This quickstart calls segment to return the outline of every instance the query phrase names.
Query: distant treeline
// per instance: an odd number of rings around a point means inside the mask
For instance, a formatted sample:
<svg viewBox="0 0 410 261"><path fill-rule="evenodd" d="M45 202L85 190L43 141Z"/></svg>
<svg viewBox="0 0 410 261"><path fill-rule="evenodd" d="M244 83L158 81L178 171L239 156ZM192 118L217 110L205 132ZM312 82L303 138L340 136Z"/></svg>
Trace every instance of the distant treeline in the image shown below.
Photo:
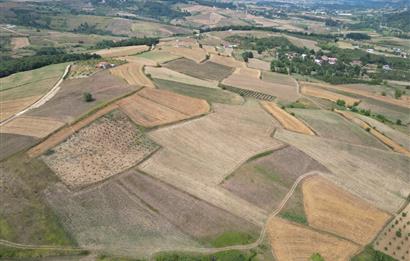
<svg viewBox="0 0 410 261"><path fill-rule="evenodd" d="M146 45L151 46L151 45L159 43L159 39L157 38L152 38L148 37L140 38L133 37L131 38L119 41L104 40L97 43L96 46L98 48L103 48L120 47L125 46L142 45Z"/></svg>
<svg viewBox="0 0 410 261"><path fill-rule="evenodd" d="M82 53L78 54L67 54L62 54L40 55L37 55L15 59L8 60L4 60L0 61L0 77L4 77L10 75L14 73L36 69L44 66L72 61L94 59L101 58L99 55L95 54Z"/></svg>
<svg viewBox="0 0 410 261"><path fill-rule="evenodd" d="M364 33L347 33L345 37L349 39L356 40L370 40L371 38L370 36Z"/></svg>
<svg viewBox="0 0 410 261"><path fill-rule="evenodd" d="M249 25L232 25L230 26L226 26L210 28L202 28L201 27L200 32L223 31L236 30L248 31L255 30L272 32L285 33L303 37L314 37L320 39L335 39L339 37L343 37L343 35L339 34L322 34L303 32L298 32L280 29L279 29L275 27L264 27Z"/></svg>

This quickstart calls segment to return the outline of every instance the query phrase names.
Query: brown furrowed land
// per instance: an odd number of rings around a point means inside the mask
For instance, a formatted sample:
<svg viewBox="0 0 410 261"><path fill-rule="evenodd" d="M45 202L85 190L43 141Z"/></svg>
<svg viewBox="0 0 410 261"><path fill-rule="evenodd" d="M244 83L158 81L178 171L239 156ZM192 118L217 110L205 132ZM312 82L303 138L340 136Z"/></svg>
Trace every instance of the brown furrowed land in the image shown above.
<svg viewBox="0 0 410 261"><path fill-rule="evenodd" d="M262 106L274 117L279 121L284 128L289 130L292 131L301 133L309 135L315 135L315 133L307 126L296 118L280 108L274 103L273 102L261 101Z"/></svg>
<svg viewBox="0 0 410 261"><path fill-rule="evenodd" d="M127 81L128 84L132 85L149 87L153 88L155 87L151 80L144 74L144 65L142 64L132 62L114 68L110 70L111 74L112 74L121 78Z"/></svg>
<svg viewBox="0 0 410 261"><path fill-rule="evenodd" d="M143 132L135 127L124 114L118 111L113 111L93 123L72 136L67 140L52 149L42 157L45 162L63 181L67 185L72 188L79 188L105 179L121 172L135 165L156 150L158 146L144 135Z"/></svg>
<svg viewBox="0 0 410 261"><path fill-rule="evenodd" d="M352 106L359 103L360 101L361 100L357 99L344 95L329 91L325 89L319 87L315 87L315 85L310 85L304 84L301 89L302 93L309 96L312 96L327 99L336 102L339 100L343 100L345 101L347 106Z"/></svg>
<svg viewBox="0 0 410 261"><path fill-rule="evenodd" d="M49 118L38 117L24 116L20 116L8 122L0 127L0 133L16 134L35 137L39 138L43 138L47 136L64 125L64 122L56 120Z"/></svg>
<svg viewBox="0 0 410 261"><path fill-rule="evenodd" d="M181 59L174 60L165 64L164 66L175 71L197 78L202 79L215 81L219 81L229 76L234 70L230 67L208 61L198 64L191 60L184 58Z"/></svg>
<svg viewBox="0 0 410 261"><path fill-rule="evenodd" d="M145 127L152 127L169 123L179 121L204 114L208 112L210 108L206 101L177 94L164 90L149 89L145 88L137 93L118 102L118 104L123 111L136 123Z"/></svg>
<svg viewBox="0 0 410 261"><path fill-rule="evenodd" d="M280 219L275 217L269 221L267 230L271 243L273 251L278 259L279 260L308 260L315 253L319 253L325 260L340 261L346 261L355 253L360 249L360 246L351 242L336 237L331 235L313 230L308 227Z"/></svg>
<svg viewBox="0 0 410 261"><path fill-rule="evenodd" d="M303 190L304 204L309 226L324 231L349 239L356 243L364 246L371 242L390 217L390 215L377 209L361 199L343 190L328 180L319 176L305 180L302 187Z"/></svg>
<svg viewBox="0 0 410 261"><path fill-rule="evenodd" d="M329 169L331 172L326 175L329 179L342 188L363 199L369 202L380 209L393 213L398 210L410 193L410 178L408 174L408 167L410 163L410 158L399 153L381 150L365 146L355 145L324 138L299 134L280 129L275 132L274 137L280 140L296 147L310 156Z"/></svg>
<svg viewBox="0 0 410 261"><path fill-rule="evenodd" d="M299 176L309 172L314 171L328 172L324 167L304 153L297 149L291 146L286 147L276 150L265 156L261 156L250 160L243 164L224 180L221 185L226 189L253 204L267 211L271 211L276 209Z"/></svg>
<svg viewBox="0 0 410 261"><path fill-rule="evenodd" d="M410 260L410 255L409 251L410 247L410 205L408 202L407 205L401 212L397 214L391 222L383 229L375 241L374 245L376 249L389 255L401 261L405 261Z"/></svg>
<svg viewBox="0 0 410 261"><path fill-rule="evenodd" d="M149 50L150 47L145 45L138 45L136 46L131 46L117 47L100 50L96 51L95 53L103 57L118 57L132 55L140 53Z"/></svg>
<svg viewBox="0 0 410 261"><path fill-rule="evenodd" d="M23 48L30 45L30 42L28 38L26 37L15 37L11 38L11 44L14 50L17 49Z"/></svg>
<svg viewBox="0 0 410 261"><path fill-rule="evenodd" d="M224 209L236 215L241 216L255 224L261 225L266 215L262 210L218 187L219 183L237 167L255 154L283 146L269 137L274 128L274 123L270 116L262 110L256 102L249 102L244 105L238 106L214 104L215 112L204 117L157 130L150 133L150 137L163 148L139 166L141 170L152 176L162 180L208 202Z"/></svg>

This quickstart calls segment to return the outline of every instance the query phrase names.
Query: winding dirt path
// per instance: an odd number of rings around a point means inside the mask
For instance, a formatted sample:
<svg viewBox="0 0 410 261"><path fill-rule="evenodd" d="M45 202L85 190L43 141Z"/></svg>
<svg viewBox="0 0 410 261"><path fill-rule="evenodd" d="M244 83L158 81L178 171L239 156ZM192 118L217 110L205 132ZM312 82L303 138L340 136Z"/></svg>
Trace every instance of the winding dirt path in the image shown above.
<svg viewBox="0 0 410 261"><path fill-rule="evenodd" d="M286 195L281 202L278 208L277 208L270 214L265 223L262 229L258 238L255 242L249 244L243 245L235 245L231 246L210 248L202 247L196 247L178 248L180 249L172 248L160 248L156 251L151 254L149 258L151 260L157 253L162 252L174 251L181 252L186 252L206 254L211 254L224 251L239 250L247 250L255 248L262 243L266 235L267 225L271 219L278 215L284 207L291 197L295 191L298 185L306 178L316 175L322 175L322 173L317 171L311 171L299 177L294 183ZM45 250L75 251L86 250L92 251L103 250L103 248L89 248L67 247L58 246L36 245L22 244L0 239L0 245L2 245L22 249Z"/></svg>

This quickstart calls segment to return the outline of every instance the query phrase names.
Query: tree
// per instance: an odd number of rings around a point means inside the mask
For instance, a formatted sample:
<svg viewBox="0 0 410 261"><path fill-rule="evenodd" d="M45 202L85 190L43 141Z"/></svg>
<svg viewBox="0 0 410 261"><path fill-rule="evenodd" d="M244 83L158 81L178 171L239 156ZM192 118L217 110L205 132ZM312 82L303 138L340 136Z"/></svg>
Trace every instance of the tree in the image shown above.
<svg viewBox="0 0 410 261"><path fill-rule="evenodd" d="M336 103L339 107L340 106L345 107L346 103L344 100L340 99L338 99Z"/></svg>
<svg viewBox="0 0 410 261"><path fill-rule="evenodd" d="M86 102L90 102L94 100L94 99L91 93L87 92L86 92L84 93L83 94L83 100Z"/></svg>
<svg viewBox="0 0 410 261"><path fill-rule="evenodd" d="M309 261L325 261L325 259L318 253L314 253L309 259Z"/></svg>

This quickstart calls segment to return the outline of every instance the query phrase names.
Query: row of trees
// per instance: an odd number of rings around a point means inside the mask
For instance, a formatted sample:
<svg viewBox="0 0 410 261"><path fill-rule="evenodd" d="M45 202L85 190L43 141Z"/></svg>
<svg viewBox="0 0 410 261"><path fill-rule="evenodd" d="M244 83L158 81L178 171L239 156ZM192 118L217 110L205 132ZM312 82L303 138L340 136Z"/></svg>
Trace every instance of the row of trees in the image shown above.
<svg viewBox="0 0 410 261"><path fill-rule="evenodd" d="M141 45L146 45L150 46L159 43L159 39L157 38L153 38L149 37L139 38L134 37L126 39L125 39L121 41L117 41L105 40L98 42L96 45L97 48L103 48L120 47L124 46Z"/></svg>

